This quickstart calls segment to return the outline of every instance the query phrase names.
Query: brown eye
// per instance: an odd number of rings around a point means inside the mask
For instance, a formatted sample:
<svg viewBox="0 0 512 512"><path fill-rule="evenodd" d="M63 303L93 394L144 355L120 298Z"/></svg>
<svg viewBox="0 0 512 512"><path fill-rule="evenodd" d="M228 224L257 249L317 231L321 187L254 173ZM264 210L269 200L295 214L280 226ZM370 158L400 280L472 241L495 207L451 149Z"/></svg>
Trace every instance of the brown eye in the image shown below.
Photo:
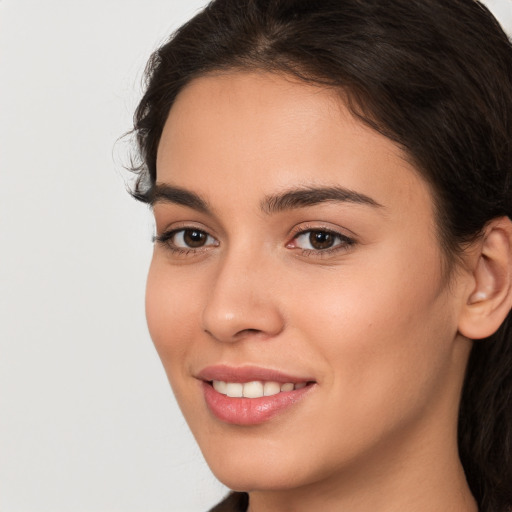
<svg viewBox="0 0 512 512"><path fill-rule="evenodd" d="M336 240L337 236L327 231L311 231L309 235L309 242L312 248L318 250L327 249L333 246Z"/></svg>
<svg viewBox="0 0 512 512"><path fill-rule="evenodd" d="M197 248L202 247L207 243L208 235L204 232L199 230L191 229L187 229L182 231L183 235L182 236L183 241L186 247L193 248Z"/></svg>
<svg viewBox="0 0 512 512"><path fill-rule="evenodd" d="M219 244L217 240L206 232L195 228L185 228L177 230L171 231L155 237L155 241L165 245L171 249L180 251L183 250L190 250L201 249L213 246L218 246Z"/></svg>
<svg viewBox="0 0 512 512"><path fill-rule="evenodd" d="M319 254L328 254L331 250L333 251L345 249L355 244L355 240L337 232L324 229L306 229L296 236L292 244L288 245L288 247L301 249L311 254L317 253Z"/></svg>

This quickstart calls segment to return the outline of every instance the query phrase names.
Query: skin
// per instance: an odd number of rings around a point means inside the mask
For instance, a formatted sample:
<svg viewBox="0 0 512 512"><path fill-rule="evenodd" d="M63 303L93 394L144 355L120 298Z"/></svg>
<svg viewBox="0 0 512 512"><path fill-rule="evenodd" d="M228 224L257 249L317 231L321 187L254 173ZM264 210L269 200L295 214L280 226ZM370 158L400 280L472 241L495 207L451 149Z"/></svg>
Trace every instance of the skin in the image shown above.
<svg viewBox="0 0 512 512"><path fill-rule="evenodd" d="M213 473L229 487L250 492L250 512L279 510L476 511L458 456L456 440L457 409L471 342L459 333L458 324L475 280L469 272L457 271L449 281L443 273L443 253L438 240L431 190L396 144L355 119L334 91L312 86L278 74L233 72L196 78L179 95L169 114L158 150L157 182L194 192L208 204L208 211L163 200L154 202L157 235L185 228L199 229L209 236L202 247L175 252L184 241L180 234L156 243L147 286L147 316L150 333L184 415ZM263 424L251 426L230 425L215 418L206 407L198 371L211 364L252 365L315 378L316 385L306 398ZM340 186L371 198L378 206L347 201L331 201L272 212L260 207L266 199L294 188ZM333 231L351 239L335 238L335 251L317 250L308 245L308 230Z"/></svg>

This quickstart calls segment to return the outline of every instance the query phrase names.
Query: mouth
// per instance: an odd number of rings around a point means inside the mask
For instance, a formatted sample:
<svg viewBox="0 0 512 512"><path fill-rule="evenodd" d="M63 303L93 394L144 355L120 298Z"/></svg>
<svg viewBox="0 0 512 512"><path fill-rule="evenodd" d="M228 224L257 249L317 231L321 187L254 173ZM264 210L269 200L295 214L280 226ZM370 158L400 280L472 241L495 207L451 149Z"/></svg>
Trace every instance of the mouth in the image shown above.
<svg viewBox="0 0 512 512"><path fill-rule="evenodd" d="M257 425L268 421L277 415L283 413L303 400L316 386L316 381L309 378L293 377L277 371L254 367L235 368L224 366L214 366L202 370L198 376L202 383L202 388L206 406L215 418L225 423L242 426Z"/></svg>
<svg viewBox="0 0 512 512"><path fill-rule="evenodd" d="M242 383L240 382L229 382L217 380L209 382L218 393L234 398L248 398L252 399L276 395L283 392L288 392L304 388L309 384L313 382L281 383L274 381L254 381Z"/></svg>

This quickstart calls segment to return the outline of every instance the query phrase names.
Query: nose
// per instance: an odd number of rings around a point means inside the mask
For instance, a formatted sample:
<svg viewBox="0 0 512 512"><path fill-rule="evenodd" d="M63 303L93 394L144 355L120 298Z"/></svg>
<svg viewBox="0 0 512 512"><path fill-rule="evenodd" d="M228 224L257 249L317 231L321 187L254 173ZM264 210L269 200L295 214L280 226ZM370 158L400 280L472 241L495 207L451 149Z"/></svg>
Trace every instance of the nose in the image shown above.
<svg viewBox="0 0 512 512"><path fill-rule="evenodd" d="M279 304L275 280L271 271L271 265L267 265L256 258L249 258L245 255L231 255L220 264L213 279L213 285L210 290L202 315L203 330L216 340L224 342L233 342L250 337L265 339L275 336L281 332L284 326L284 321Z"/></svg>

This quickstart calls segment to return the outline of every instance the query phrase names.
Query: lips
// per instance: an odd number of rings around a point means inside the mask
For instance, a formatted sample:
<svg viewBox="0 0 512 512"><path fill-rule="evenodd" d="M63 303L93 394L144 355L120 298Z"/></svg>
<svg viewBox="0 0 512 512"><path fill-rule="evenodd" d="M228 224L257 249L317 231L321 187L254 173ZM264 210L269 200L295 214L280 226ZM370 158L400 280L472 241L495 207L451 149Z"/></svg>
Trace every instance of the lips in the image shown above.
<svg viewBox="0 0 512 512"><path fill-rule="evenodd" d="M221 365L204 368L197 376L203 381L202 386L206 404L210 412L218 419L224 422L237 425L256 425L267 421L298 403L316 387L314 378L294 376L270 369L255 367L244 367L238 368Z"/></svg>

